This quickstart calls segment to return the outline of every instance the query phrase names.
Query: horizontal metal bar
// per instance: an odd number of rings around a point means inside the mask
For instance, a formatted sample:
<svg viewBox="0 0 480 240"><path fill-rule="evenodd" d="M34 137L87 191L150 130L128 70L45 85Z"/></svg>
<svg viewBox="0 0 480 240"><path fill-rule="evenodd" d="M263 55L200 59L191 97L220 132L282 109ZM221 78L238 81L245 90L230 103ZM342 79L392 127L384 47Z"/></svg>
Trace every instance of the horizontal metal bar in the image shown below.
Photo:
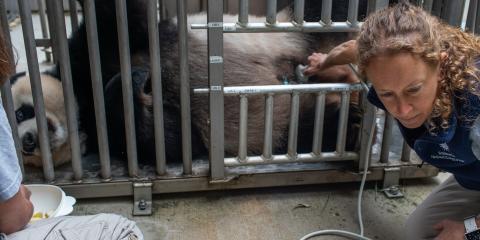
<svg viewBox="0 0 480 240"><path fill-rule="evenodd" d="M301 25L296 25L295 23L287 22L283 22L272 25L265 23L248 23L244 25L240 25L236 23L223 23L223 33L238 33L261 32L358 32L362 24L363 23L359 23L354 25L350 23L346 22L334 22L330 25L325 25L319 22L306 22ZM209 25L205 24L191 24L191 29L207 29Z"/></svg>
<svg viewBox="0 0 480 240"><path fill-rule="evenodd" d="M271 160L266 160L261 156L250 156L247 161L238 162L238 158L225 158L225 165L230 167L234 166L257 165L262 164L283 163L306 162L315 162L338 161L358 160L359 156L356 152L344 152L343 154L339 154L335 152L325 152L318 155L311 153L298 154L293 156L287 154L283 155L273 155Z"/></svg>
<svg viewBox="0 0 480 240"><path fill-rule="evenodd" d="M252 86L244 86L224 87L223 89L224 95L228 96L245 95L259 95L271 93L278 94L282 94L298 92L303 93L314 93L323 91L328 92L357 91L362 90L362 84L331 83L326 83L324 84L309 84L287 85L274 85ZM207 88L202 88L198 89L194 89L194 94L208 94L210 90Z"/></svg>

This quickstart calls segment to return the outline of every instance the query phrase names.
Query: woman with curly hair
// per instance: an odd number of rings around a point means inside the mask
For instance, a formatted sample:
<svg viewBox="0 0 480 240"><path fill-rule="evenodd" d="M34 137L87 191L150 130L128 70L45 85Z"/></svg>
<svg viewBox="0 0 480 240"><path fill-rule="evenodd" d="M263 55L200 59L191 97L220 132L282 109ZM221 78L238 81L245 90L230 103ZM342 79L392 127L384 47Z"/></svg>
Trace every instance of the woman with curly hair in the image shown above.
<svg viewBox="0 0 480 240"><path fill-rule="evenodd" d="M478 216L480 212L480 49L480 38L443 23L419 8L407 3L400 3L392 7L375 12L366 19L357 39L339 45L327 54L316 53L309 57L309 67L305 70L306 75L320 75L332 66L357 62L361 73L373 84L368 95L369 101L376 106L389 112L397 121L402 134L408 144L418 155L421 159L453 175L436 188L416 209L409 217L405 227L406 239L480 239L480 220Z"/></svg>

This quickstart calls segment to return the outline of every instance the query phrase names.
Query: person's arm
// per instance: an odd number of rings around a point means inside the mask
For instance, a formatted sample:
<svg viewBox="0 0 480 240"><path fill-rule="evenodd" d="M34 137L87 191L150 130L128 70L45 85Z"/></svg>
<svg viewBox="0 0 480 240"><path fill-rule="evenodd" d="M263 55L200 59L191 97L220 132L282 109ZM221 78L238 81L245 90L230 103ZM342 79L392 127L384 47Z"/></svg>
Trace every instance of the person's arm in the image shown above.
<svg viewBox="0 0 480 240"><path fill-rule="evenodd" d="M27 225L32 216L33 212L33 206L30 200L30 191L23 185L21 185L18 192L11 198L4 202L0 203L0 232L7 234L7 235L20 230Z"/></svg>
<svg viewBox="0 0 480 240"><path fill-rule="evenodd" d="M338 65L342 65L357 62L357 47L356 40L350 40L339 45L332 49L328 54L318 53L314 53L310 56L308 58L309 63L307 68L305 69L304 74L308 76L317 74L331 67Z"/></svg>

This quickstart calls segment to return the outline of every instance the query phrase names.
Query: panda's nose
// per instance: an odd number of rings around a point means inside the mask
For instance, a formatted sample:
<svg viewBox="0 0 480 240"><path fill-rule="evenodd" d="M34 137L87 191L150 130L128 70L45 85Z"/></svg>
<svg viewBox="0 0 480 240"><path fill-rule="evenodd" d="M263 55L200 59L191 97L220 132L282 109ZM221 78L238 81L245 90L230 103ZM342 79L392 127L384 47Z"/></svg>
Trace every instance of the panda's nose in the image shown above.
<svg viewBox="0 0 480 240"><path fill-rule="evenodd" d="M36 143L34 135L31 133L26 133L22 139L23 152L28 154L29 153L33 153L36 147Z"/></svg>

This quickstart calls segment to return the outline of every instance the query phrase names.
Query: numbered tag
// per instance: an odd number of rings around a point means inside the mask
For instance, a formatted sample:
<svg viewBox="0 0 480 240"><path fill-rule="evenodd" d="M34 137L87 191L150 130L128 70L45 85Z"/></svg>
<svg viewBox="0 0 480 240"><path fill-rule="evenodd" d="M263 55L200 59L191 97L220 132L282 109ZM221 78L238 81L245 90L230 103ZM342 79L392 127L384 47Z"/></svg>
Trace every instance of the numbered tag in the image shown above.
<svg viewBox="0 0 480 240"><path fill-rule="evenodd" d="M223 57L219 56L210 56L210 60L209 58L211 64L216 64L223 63Z"/></svg>

